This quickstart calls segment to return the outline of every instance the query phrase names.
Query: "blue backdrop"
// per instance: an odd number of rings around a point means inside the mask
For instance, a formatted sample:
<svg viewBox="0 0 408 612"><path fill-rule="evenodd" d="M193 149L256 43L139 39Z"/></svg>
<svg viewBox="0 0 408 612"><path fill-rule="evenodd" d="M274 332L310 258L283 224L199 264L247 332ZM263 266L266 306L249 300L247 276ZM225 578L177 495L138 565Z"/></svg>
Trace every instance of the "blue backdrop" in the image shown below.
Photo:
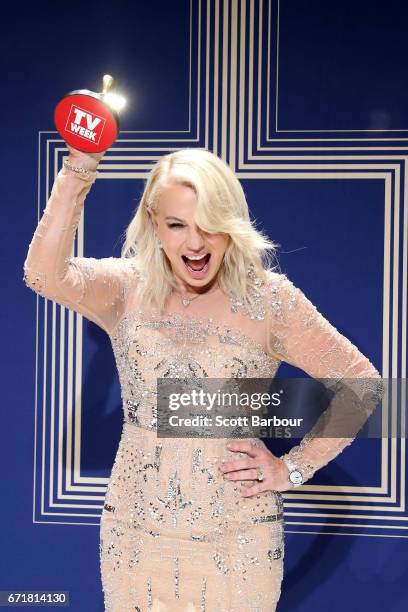
<svg viewBox="0 0 408 612"><path fill-rule="evenodd" d="M147 172L162 154L181 147L204 145L224 158L241 179L255 223L280 244L280 266L339 330L350 338L386 377L406 377L407 333L407 182L408 123L406 70L408 10L403 0L343 0L337 3L318 0L195 0L100 3L91 0L85 4L45 2L8 3L1 20L2 82L2 259L5 275L2 320L1 502L0 590L69 590L72 611L103 610L99 573L98 528L106 485L119 439L122 419L118 381L108 337L92 323L65 312L66 328L61 332L61 308L29 291L23 283L23 261L66 150L53 125L53 107L66 92L80 88L99 89L102 74L112 73L129 102L122 116L120 138L102 161L99 178L87 199L75 253L98 257L120 254L121 236L136 207ZM279 611L359 610L365 605L373 612L407 610L408 524L405 484L405 440L358 441L315 477L318 491L285 494L286 530L285 576ZM289 366L282 366L279 375L290 374Z"/></svg>

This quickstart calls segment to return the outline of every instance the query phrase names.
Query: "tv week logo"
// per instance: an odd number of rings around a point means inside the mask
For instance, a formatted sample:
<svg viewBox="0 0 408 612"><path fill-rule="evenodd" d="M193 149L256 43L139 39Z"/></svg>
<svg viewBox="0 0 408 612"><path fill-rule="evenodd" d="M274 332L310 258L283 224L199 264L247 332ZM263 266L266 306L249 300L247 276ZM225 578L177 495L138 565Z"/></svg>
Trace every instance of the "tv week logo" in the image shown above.
<svg viewBox="0 0 408 612"><path fill-rule="evenodd" d="M105 118L99 116L89 112L73 104L70 111L65 129L69 132L83 138L88 141L98 144L105 125Z"/></svg>

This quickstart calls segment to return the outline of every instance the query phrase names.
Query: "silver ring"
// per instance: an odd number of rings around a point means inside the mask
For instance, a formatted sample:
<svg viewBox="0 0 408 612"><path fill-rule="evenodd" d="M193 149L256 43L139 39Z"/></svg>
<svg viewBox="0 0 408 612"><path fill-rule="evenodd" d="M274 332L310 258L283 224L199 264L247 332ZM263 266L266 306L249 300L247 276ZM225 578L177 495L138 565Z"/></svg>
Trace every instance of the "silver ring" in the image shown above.
<svg viewBox="0 0 408 612"><path fill-rule="evenodd" d="M259 481L263 481L265 477L264 474L264 473L261 467L258 467L256 468L257 472L257 480Z"/></svg>

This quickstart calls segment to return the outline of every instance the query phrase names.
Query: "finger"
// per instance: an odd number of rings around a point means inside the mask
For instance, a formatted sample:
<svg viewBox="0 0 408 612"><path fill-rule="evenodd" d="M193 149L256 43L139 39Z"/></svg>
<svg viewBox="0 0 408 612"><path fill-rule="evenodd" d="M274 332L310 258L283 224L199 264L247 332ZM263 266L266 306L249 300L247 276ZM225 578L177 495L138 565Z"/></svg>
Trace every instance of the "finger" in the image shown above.
<svg viewBox="0 0 408 612"><path fill-rule="evenodd" d="M241 470L231 472L224 474L224 478L228 479L229 480L257 480L258 478L258 473L256 469L252 468L253 469Z"/></svg>
<svg viewBox="0 0 408 612"><path fill-rule="evenodd" d="M241 496L246 497L250 497L252 496L268 490L268 489L264 483L257 483L252 486L248 486L243 488L241 492Z"/></svg>
<svg viewBox="0 0 408 612"><path fill-rule="evenodd" d="M234 452L243 452L249 455L250 457L255 458L258 456L261 448L253 445L248 441L234 441L227 444L228 449Z"/></svg>
<svg viewBox="0 0 408 612"><path fill-rule="evenodd" d="M245 459L222 463L219 467L220 471L224 473L228 472L256 467L257 464L254 459L243 458Z"/></svg>
<svg viewBox="0 0 408 612"><path fill-rule="evenodd" d="M250 444L253 446L264 449L267 449L267 447L263 440L262 440L258 438L254 438L249 440Z"/></svg>
<svg viewBox="0 0 408 612"><path fill-rule="evenodd" d="M85 159L88 158L99 160L103 157L106 152L106 151L95 153L86 153L75 148L65 142L65 144L69 152L73 157L77 157Z"/></svg>
<svg viewBox="0 0 408 612"><path fill-rule="evenodd" d="M75 148L67 143L65 143L66 146L69 151L70 154L76 156L74 155L81 156L86 155L85 153Z"/></svg>

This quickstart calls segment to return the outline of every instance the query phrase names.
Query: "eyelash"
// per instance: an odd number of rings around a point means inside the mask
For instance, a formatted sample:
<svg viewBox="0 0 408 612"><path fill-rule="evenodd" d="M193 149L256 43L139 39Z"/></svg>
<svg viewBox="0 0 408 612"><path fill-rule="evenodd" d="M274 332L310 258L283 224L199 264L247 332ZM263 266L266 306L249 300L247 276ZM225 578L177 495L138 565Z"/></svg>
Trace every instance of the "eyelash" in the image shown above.
<svg viewBox="0 0 408 612"><path fill-rule="evenodd" d="M172 223L174 224L169 224L168 226L169 228L178 227L185 227L182 224L178 223Z"/></svg>

